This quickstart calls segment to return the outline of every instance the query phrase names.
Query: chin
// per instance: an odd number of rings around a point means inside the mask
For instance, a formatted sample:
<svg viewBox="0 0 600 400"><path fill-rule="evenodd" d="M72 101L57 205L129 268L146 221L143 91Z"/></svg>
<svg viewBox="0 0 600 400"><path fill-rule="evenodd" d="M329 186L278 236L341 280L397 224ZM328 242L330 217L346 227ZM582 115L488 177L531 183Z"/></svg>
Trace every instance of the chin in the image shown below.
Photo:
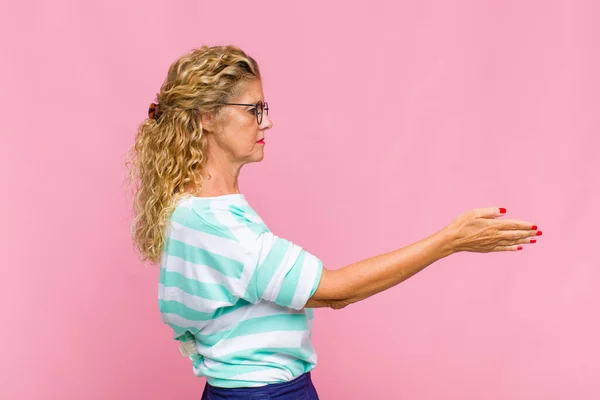
<svg viewBox="0 0 600 400"><path fill-rule="evenodd" d="M262 161L264 157L264 153L260 152L262 153L254 155L248 160L248 163L253 163Z"/></svg>

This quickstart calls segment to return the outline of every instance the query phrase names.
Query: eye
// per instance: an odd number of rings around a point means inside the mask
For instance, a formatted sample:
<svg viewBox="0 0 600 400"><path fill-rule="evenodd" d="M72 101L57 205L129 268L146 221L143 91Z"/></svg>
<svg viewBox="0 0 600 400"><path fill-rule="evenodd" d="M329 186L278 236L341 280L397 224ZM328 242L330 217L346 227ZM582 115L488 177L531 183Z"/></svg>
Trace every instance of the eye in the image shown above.
<svg viewBox="0 0 600 400"><path fill-rule="evenodd" d="M248 110L249 113L255 115L256 111L256 108L251 108L253 109Z"/></svg>

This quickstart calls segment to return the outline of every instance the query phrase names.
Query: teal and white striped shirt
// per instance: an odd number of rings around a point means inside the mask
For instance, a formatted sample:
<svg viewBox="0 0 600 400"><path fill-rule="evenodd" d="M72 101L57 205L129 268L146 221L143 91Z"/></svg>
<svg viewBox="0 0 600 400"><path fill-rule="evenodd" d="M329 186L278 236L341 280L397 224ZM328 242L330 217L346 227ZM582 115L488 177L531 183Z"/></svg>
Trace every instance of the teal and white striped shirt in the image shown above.
<svg viewBox="0 0 600 400"><path fill-rule="evenodd" d="M314 368L318 359L311 343L313 309L303 309L306 303L316 290L323 270L323 262L292 242L275 236L248 203L242 193L206 198L187 196L178 203L167 225L158 294L162 320L174 330L174 338L180 341L182 354L192 360L194 375L205 376L210 385L222 387L249 387L289 381Z"/></svg>

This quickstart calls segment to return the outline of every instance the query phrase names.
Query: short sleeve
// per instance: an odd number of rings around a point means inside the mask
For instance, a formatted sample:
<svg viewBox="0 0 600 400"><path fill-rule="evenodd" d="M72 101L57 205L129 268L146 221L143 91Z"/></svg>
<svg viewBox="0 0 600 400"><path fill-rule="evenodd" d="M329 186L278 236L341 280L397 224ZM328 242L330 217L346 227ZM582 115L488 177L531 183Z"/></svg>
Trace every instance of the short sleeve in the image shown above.
<svg viewBox="0 0 600 400"><path fill-rule="evenodd" d="M301 247L288 240L277 236L267 229L258 235L253 245L247 248L244 269L253 272L252 276L248 283L245 298L249 301L260 299L274 302L281 306L299 310L305 307L307 302L317 289L323 270L323 264L321 260Z"/></svg>

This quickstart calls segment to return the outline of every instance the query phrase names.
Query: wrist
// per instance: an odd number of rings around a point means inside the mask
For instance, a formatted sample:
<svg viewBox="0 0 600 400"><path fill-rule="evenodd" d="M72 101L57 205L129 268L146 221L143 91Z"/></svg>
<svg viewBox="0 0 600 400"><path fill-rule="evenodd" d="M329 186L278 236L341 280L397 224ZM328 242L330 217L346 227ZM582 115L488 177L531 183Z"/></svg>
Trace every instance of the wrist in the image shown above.
<svg viewBox="0 0 600 400"><path fill-rule="evenodd" d="M435 234L437 237L442 255L442 258L446 257L459 252L460 251L457 247L457 236L454 230L449 227L445 227L445 228Z"/></svg>

